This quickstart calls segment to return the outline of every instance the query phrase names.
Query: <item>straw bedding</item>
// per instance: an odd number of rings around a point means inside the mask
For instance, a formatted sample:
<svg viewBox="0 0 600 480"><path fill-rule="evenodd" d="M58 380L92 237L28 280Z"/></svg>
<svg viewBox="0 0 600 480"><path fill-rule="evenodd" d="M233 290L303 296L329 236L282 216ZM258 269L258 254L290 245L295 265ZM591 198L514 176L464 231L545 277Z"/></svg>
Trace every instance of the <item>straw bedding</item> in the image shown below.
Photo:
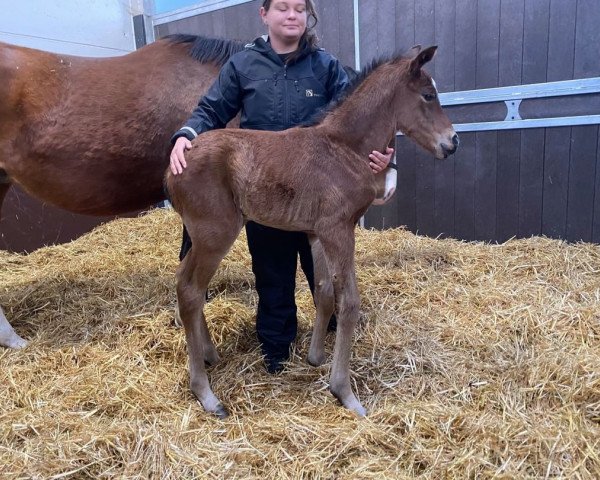
<svg viewBox="0 0 600 480"><path fill-rule="evenodd" d="M272 377L264 369L254 333L255 292L245 240L240 237L212 282L207 317L223 362L208 370L213 389L232 414L224 422L204 413L188 389L186 349L183 330L173 326L174 282L180 231L179 219L173 212L155 211L142 217L111 222L70 244L42 249L25 256L0 252L0 303L17 331L32 342L25 351L0 350L0 469L2 478L438 478L600 478L600 247L588 244L572 245L539 237L494 245L422 238L400 229L381 232L357 231L357 266L363 309L351 361L353 386L370 414L361 420L339 406L327 390L328 364L316 369L305 363L314 311L306 283L298 276L299 338L285 372ZM327 352L332 352L333 334L328 335Z"/></svg>

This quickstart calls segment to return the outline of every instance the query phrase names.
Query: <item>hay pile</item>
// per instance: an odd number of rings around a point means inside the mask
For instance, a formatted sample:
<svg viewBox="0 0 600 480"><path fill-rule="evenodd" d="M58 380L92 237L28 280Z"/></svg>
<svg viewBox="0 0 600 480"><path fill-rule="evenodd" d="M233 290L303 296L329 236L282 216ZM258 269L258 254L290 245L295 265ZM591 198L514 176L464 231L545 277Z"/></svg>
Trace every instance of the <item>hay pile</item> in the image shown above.
<svg viewBox="0 0 600 480"><path fill-rule="evenodd" d="M238 240L213 281L207 315L223 363L208 370L214 390L233 415L223 422L204 413L189 391L183 330L173 327L174 280L180 233L179 220L173 212L157 211L140 218L112 222L68 245L42 249L28 256L0 253L0 302L18 332L33 343L23 351L0 351L0 477L5 478L468 478L600 478L600 247L587 244L572 245L541 238L509 242L500 246L421 238L402 230L358 232L357 260L363 312L351 364L356 392L371 415L362 421L340 407L327 390L328 365L315 369L305 363L314 309L304 280L299 284L299 337L293 357L285 373L270 377L263 368L254 333L255 296L245 240ZM334 337L330 334L327 349L331 353Z"/></svg>

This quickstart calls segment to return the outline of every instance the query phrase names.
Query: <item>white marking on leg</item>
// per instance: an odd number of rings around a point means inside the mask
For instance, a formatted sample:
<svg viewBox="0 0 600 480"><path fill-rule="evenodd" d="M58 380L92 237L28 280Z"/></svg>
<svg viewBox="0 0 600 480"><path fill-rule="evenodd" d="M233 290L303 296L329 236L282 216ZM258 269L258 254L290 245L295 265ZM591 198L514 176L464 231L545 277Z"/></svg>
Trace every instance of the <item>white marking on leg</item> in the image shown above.
<svg viewBox="0 0 600 480"><path fill-rule="evenodd" d="M23 348L27 346L27 341L26 341L18 335L16 333L6 318L3 311L0 306L0 345L5 347L15 349L19 349Z"/></svg>

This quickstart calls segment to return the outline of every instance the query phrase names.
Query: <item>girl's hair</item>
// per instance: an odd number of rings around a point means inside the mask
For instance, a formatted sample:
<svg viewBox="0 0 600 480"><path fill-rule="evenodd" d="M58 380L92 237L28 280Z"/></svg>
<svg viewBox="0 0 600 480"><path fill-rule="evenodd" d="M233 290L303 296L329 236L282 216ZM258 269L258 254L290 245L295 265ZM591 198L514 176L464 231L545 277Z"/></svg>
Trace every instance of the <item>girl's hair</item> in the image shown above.
<svg viewBox="0 0 600 480"><path fill-rule="evenodd" d="M291 55L287 60L287 63L293 62L302 51L306 48L313 50L317 48L318 38L314 30L318 22L318 17L315 6L314 0L305 0L307 15L307 24L306 29L299 41L299 47L295 54ZM273 0L263 0L262 6L267 12L270 8Z"/></svg>

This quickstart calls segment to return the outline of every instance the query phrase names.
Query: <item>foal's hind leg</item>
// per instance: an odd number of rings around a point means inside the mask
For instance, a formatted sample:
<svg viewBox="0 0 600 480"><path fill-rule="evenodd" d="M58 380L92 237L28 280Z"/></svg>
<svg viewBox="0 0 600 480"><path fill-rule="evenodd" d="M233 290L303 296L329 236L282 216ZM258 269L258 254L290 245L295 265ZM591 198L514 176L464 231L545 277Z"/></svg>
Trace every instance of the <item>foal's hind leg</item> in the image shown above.
<svg viewBox="0 0 600 480"><path fill-rule="evenodd" d="M322 245L316 237L310 238L314 265L315 288L314 297L316 309L316 317L308 355L307 359L308 363L314 366L320 366L326 361L325 348L325 339L329 320L333 313L335 305L334 300L334 291L325 256Z"/></svg>
<svg viewBox="0 0 600 480"><path fill-rule="evenodd" d="M360 416L366 415L366 411L354 394L351 387L349 365L353 332L358 321L359 313L360 299L355 277L354 256L354 224L331 229L318 235L323 245L333 283L338 322L332 367L330 377L330 390L341 402L345 407L353 411Z"/></svg>
<svg viewBox="0 0 600 480"><path fill-rule="evenodd" d="M205 219L188 224L193 242L192 250L186 256L179 268L177 290L180 315L185 329L188 348L191 389L206 410L222 418L227 416L226 410L211 390L204 364L205 361L218 360L218 355L210 337L203 311L206 289L220 262L227 252L241 229L242 221L240 216L233 221L223 221L223 219Z"/></svg>

